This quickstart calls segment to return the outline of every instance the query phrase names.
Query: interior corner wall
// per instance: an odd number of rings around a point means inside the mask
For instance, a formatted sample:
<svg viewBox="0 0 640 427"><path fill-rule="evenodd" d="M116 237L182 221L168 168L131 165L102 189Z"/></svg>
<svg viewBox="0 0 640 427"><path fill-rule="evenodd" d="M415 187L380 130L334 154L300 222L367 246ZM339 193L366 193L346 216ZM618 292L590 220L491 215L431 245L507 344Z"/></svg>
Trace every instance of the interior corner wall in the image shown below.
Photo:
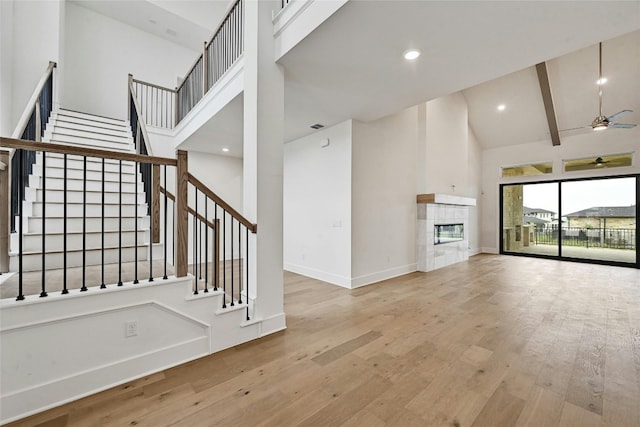
<svg viewBox="0 0 640 427"><path fill-rule="evenodd" d="M2 64L3 71L2 84L3 92L2 99L6 96L5 85L8 80L11 87L11 104L10 119L3 119L3 133L12 133L23 111L37 84L47 68L49 61L61 62L61 26L64 21L63 16L65 8L65 2L60 0L43 1L21 1L1 0L3 12L2 33L3 63L6 55L10 55L11 69L9 76L5 77L4 72L10 66ZM5 11L13 14L8 18L13 22L5 29ZM5 44L11 42L11 47L8 53L4 51ZM10 39L5 41L5 34Z"/></svg>
<svg viewBox="0 0 640 427"><path fill-rule="evenodd" d="M351 287L351 195L352 121L346 121L332 127L324 129L284 145L284 184L283 188L284 204L284 269L341 286Z"/></svg>
<svg viewBox="0 0 640 427"><path fill-rule="evenodd" d="M416 187L417 178L416 157L419 150L419 107L415 106L372 122L353 121L352 185L352 287L357 287L411 272L416 270L416 228L417 224Z"/></svg>
<svg viewBox="0 0 640 427"><path fill-rule="evenodd" d="M483 198L481 187L482 177L482 150L479 142L470 126L468 127L468 146L467 167L468 173L467 196L476 199L476 206L469 207L469 217L468 222L469 228L468 232L469 250L469 255L471 256L482 252L480 234L481 223L480 219L482 210Z"/></svg>
<svg viewBox="0 0 640 427"><path fill-rule="evenodd" d="M502 183L542 181L633 174L640 174L640 160L638 156L638 142L640 138L640 128L632 129L609 129L603 132L587 132L581 135L563 137L560 146L553 146L550 140L482 150L482 182L481 245L484 252L499 253L499 187ZM570 172L563 172L563 160L603 156L621 153L635 153L633 166L627 167ZM500 178L500 167L536 163L549 162L553 162L553 173L546 175Z"/></svg>
<svg viewBox="0 0 640 427"><path fill-rule="evenodd" d="M129 72L136 78L156 84L171 88L175 87L178 76L183 76L198 56L199 52L193 51L97 13L70 1L66 7L65 56L65 90L60 101L63 107L114 118L125 119L127 112L127 85ZM127 7L124 3L118 7Z"/></svg>

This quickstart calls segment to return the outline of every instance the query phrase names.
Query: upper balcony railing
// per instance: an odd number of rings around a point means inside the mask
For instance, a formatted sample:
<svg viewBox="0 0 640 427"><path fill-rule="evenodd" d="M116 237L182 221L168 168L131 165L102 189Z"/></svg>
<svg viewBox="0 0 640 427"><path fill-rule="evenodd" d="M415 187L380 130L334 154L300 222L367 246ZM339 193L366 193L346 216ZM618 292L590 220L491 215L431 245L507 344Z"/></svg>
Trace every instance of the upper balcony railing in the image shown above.
<svg viewBox="0 0 640 427"><path fill-rule="evenodd" d="M203 53L199 56L191 67L178 87L171 89L132 78L133 90L141 108L141 114L147 125L171 129L184 119L193 108L236 61L244 53L244 0L236 0L231 6L212 37L209 41L204 43Z"/></svg>

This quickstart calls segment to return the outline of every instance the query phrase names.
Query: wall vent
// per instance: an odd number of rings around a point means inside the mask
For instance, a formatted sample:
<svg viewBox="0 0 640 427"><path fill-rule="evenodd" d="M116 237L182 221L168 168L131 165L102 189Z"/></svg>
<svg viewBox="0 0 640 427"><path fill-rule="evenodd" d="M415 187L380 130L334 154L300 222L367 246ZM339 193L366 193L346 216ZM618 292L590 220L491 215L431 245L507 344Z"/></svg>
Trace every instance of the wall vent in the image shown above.
<svg viewBox="0 0 640 427"><path fill-rule="evenodd" d="M320 129L324 127L324 125L317 123L310 126L313 129Z"/></svg>

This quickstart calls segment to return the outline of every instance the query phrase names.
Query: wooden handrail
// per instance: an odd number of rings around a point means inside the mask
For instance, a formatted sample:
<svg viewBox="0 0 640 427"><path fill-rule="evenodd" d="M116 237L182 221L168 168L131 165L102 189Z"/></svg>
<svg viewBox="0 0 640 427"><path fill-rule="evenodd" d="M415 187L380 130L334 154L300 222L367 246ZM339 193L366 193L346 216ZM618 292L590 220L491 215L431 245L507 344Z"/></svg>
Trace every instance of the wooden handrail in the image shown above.
<svg viewBox="0 0 640 427"><path fill-rule="evenodd" d="M138 103L137 97L134 90L132 81L133 79L131 74L129 74L129 93L133 101L136 116L137 116L138 127L141 130L144 142L147 152L147 154L151 156L152 152L149 139L144 121L141 112L142 111Z"/></svg>
<svg viewBox="0 0 640 427"><path fill-rule="evenodd" d="M54 68L57 66L56 62L50 61L46 70L43 76L42 76L35 89L24 110L12 135L12 138L20 138L26 127L28 123L32 113L34 105L38 99L43 88L52 73Z"/></svg>
<svg viewBox="0 0 640 427"><path fill-rule="evenodd" d="M0 137L0 147L15 149L21 149L81 156L138 162L143 163L172 166L177 166L177 160L169 158L142 155L131 153L106 150L89 148L83 148L58 144L29 141L20 139Z"/></svg>
<svg viewBox="0 0 640 427"><path fill-rule="evenodd" d="M247 227L252 233L257 233L257 225L252 223L242 215L233 208L221 198L212 191L204 184L192 175L189 172L188 177L188 182L195 186L199 190L221 207L228 212L237 220Z"/></svg>
<svg viewBox="0 0 640 427"><path fill-rule="evenodd" d="M163 86L151 83L141 80L133 78L132 77L132 82L141 84L163 90L175 93L178 91L175 89L168 88Z"/></svg>
<svg viewBox="0 0 640 427"><path fill-rule="evenodd" d="M205 223L211 228L215 230L215 224L201 215L197 213L194 209L188 206L187 208L189 213L196 216L199 220ZM164 188L165 187L160 186L160 192L167 195L167 198L175 202L175 195L174 195L169 191Z"/></svg>

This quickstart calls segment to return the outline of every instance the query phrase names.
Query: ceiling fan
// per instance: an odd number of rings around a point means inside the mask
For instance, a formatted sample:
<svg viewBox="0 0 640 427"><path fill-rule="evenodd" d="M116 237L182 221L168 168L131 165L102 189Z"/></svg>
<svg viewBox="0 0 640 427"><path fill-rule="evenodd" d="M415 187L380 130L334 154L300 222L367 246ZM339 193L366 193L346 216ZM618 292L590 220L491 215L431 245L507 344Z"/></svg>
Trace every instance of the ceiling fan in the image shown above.
<svg viewBox="0 0 640 427"><path fill-rule="evenodd" d="M599 77L598 81L599 109L599 114L593 121L591 125L592 129L597 131L609 128L624 128L626 129L635 127L637 124L632 124L616 123L615 120L629 113L633 112L633 110L623 110L607 117L602 114L602 87L603 83L602 70L602 41L599 44Z"/></svg>
<svg viewBox="0 0 640 427"><path fill-rule="evenodd" d="M606 161L601 157L597 157L595 160L595 161L588 163L594 165L597 167L601 167L604 166L608 163L610 163L610 161Z"/></svg>

